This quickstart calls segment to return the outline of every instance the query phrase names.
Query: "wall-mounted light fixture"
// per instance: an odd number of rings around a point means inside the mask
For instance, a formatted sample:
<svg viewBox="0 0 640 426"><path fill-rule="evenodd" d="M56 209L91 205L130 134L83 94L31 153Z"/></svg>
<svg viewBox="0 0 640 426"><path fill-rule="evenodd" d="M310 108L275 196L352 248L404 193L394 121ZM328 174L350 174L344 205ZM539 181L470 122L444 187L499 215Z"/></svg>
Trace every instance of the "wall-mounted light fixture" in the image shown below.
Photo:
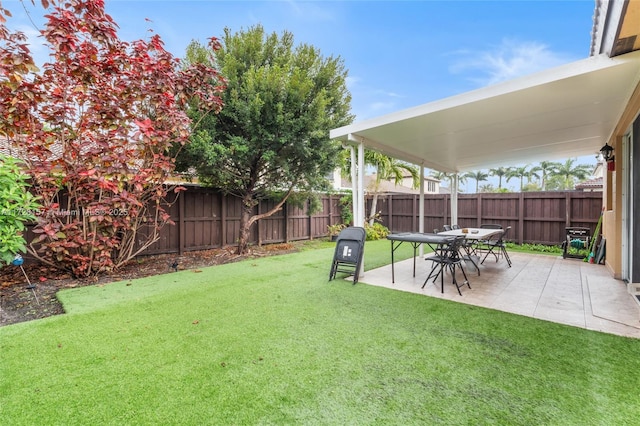
<svg viewBox="0 0 640 426"><path fill-rule="evenodd" d="M614 155L613 154L614 148L607 143L600 149L600 153L601 153L604 160L608 162L613 160L614 159Z"/></svg>

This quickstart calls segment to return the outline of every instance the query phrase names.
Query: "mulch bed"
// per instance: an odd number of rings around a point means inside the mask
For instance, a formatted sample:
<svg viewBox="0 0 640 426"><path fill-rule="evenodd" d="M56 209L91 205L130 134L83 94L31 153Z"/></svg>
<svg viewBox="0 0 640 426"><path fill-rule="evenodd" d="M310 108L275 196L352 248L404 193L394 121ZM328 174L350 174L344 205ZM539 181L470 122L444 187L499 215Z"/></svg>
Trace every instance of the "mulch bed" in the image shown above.
<svg viewBox="0 0 640 426"><path fill-rule="evenodd" d="M63 314L64 310L55 295L59 290L78 287L139 278L154 275L175 272L175 270L188 270L228 263L246 259L293 252L297 250L294 244L285 243L251 247L249 254L240 256L235 253L235 247L230 247L200 251L188 252L181 255L171 254L139 257L129 262L115 272L85 279L73 279L71 275L36 262L27 263L23 265L27 278L18 266L8 265L0 267L0 326L12 324ZM29 282L35 287L30 289Z"/></svg>

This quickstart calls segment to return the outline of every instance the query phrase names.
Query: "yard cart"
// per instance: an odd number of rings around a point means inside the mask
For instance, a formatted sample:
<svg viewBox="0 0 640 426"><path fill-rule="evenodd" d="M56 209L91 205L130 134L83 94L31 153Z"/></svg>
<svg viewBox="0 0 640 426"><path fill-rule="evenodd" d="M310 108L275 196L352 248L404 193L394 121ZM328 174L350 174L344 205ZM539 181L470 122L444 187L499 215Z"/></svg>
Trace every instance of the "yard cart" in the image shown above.
<svg viewBox="0 0 640 426"><path fill-rule="evenodd" d="M586 227L566 227L566 236L565 240L562 244L563 250L563 258L577 258L584 259L588 254L590 242L591 240L590 229Z"/></svg>

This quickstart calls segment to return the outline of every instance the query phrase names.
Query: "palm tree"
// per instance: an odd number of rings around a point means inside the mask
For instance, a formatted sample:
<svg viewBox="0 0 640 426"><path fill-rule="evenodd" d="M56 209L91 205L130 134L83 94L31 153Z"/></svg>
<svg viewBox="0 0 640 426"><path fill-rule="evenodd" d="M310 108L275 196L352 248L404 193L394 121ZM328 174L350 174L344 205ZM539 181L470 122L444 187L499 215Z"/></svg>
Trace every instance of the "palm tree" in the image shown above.
<svg viewBox="0 0 640 426"><path fill-rule="evenodd" d="M530 173L528 169L529 165L524 165L526 166L516 167L510 168L507 173L506 178L507 182L512 178L518 178L520 181L520 191L521 193L524 185L524 178L530 176Z"/></svg>
<svg viewBox="0 0 640 426"><path fill-rule="evenodd" d="M552 177L558 179L560 188L559 189L569 190L574 188L576 180L581 181L587 179L592 174L593 166L586 164L573 165L578 160L575 158L568 159L555 170Z"/></svg>
<svg viewBox="0 0 640 426"><path fill-rule="evenodd" d="M370 189L373 196L370 214L368 219L369 225L373 225L377 211L377 204L381 182L385 180L393 180L396 185L401 183L407 172L412 177L412 187L415 188L419 186L420 182L419 172L417 168L409 164L372 150L365 150L364 157L365 164L376 168L376 179L373 185ZM348 150L344 150L342 166L341 171L344 177L350 175L350 157L348 154Z"/></svg>
<svg viewBox="0 0 640 426"><path fill-rule="evenodd" d="M534 169L534 167L532 167L532 168L528 170L526 177L527 177L527 182L528 184L532 183L532 178L534 178L537 180L541 179L540 178L540 176Z"/></svg>
<svg viewBox="0 0 640 426"><path fill-rule="evenodd" d="M498 190L502 190L502 181L503 177L506 177L509 173L511 168L509 167L497 167L499 168L491 169L489 170L489 174L492 176L497 176L499 179L499 183Z"/></svg>
<svg viewBox="0 0 640 426"><path fill-rule="evenodd" d="M452 173L437 171L431 171L430 176L441 181L447 180L449 183L450 190L453 186L453 182L456 175L456 173ZM459 175L458 178L458 183L462 183L466 182L466 175Z"/></svg>
<svg viewBox="0 0 640 426"><path fill-rule="evenodd" d="M451 182L451 180L453 176L451 173L444 172L432 170L430 173L430 176L440 181L446 181L444 180Z"/></svg>
<svg viewBox="0 0 640 426"><path fill-rule="evenodd" d="M548 161L541 161L539 165L532 168L531 172L536 174L540 179L541 181L540 185L542 190L545 191L546 189L547 178L553 174L561 165L561 163ZM537 172L540 172L540 175L537 175Z"/></svg>
<svg viewBox="0 0 640 426"><path fill-rule="evenodd" d="M485 181L487 181L489 176L488 173L486 173L480 170L481 171L469 172L464 175L465 180L467 178L474 179L476 182L475 192L478 193L479 191L479 183Z"/></svg>

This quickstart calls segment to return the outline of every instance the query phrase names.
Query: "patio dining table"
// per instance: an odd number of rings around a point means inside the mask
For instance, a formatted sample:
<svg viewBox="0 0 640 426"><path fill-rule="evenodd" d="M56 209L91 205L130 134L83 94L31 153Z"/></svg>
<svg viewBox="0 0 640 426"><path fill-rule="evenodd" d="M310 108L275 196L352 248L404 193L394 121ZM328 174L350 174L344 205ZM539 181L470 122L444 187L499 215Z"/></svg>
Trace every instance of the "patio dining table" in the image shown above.
<svg viewBox="0 0 640 426"><path fill-rule="evenodd" d="M481 240L486 240L503 233L503 229L485 228L463 228L440 232L436 235L440 235L454 237L464 236L466 241L477 242ZM463 247L466 253L464 258L472 263L480 276L480 271L478 263L479 257L475 252L474 247L470 244L465 244Z"/></svg>
<svg viewBox="0 0 640 426"><path fill-rule="evenodd" d="M394 262L394 251L404 242L409 242L413 247L413 275L415 278L416 266L416 256L417 248L422 244L427 244L434 252L440 245L448 244L456 238L456 236L450 236L443 233L433 234L435 233L423 233L403 232L405 233L388 234L387 239L391 241L391 255L392 277L392 283L395 283Z"/></svg>

